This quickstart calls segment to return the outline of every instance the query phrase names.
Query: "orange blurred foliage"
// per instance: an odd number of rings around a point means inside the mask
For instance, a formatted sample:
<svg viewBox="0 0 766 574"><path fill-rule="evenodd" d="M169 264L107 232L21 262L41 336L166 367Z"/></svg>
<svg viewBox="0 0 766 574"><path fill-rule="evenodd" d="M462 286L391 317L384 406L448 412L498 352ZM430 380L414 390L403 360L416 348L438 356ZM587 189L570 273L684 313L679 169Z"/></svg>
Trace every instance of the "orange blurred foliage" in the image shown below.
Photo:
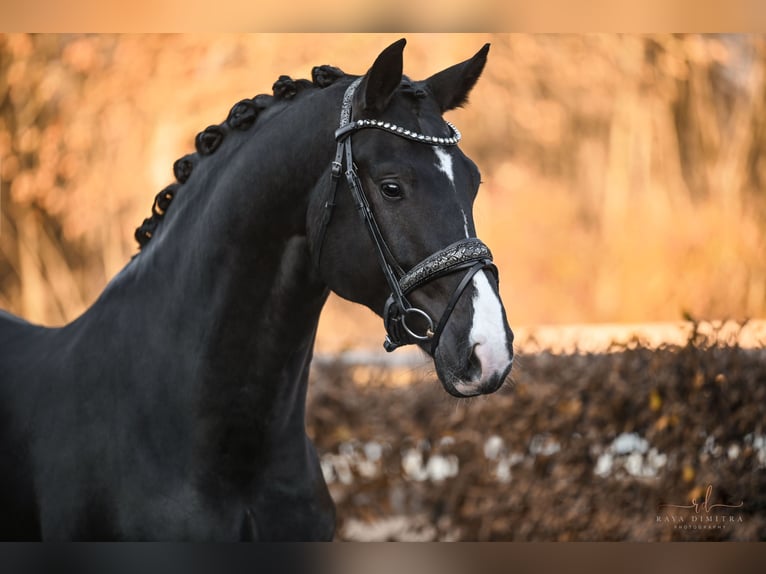
<svg viewBox="0 0 766 574"><path fill-rule="evenodd" d="M502 275L501 287L511 324L676 320L685 311L699 318L741 318L766 316L766 155L766 38L747 35L629 35L409 34L404 72L420 79L472 55L486 40L492 43L488 66L467 107L448 114L464 134L462 147L482 169L484 183L474 211L479 234L492 248ZM0 46L0 306L34 321L56 325L73 319L86 308L135 251L133 230L148 213L154 194L172 180L172 161L193 149L193 136L203 127L223 120L233 102L267 91L280 74L307 78L313 65L333 64L351 73L363 73L381 49L400 36L387 34L314 34L194 35L1 35ZM319 347L329 349L380 342L380 322L365 310L331 299L321 324Z"/></svg>

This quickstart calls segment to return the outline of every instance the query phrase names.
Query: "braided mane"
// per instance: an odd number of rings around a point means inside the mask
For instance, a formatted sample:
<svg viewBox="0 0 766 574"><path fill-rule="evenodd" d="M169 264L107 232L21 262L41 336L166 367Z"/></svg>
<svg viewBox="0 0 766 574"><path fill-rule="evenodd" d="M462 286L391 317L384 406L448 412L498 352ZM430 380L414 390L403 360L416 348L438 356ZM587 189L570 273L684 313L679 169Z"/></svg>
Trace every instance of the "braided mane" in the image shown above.
<svg viewBox="0 0 766 574"><path fill-rule="evenodd" d="M173 171L176 181L166 187L156 195L152 207L152 213L135 231L134 236L141 249L151 240L160 222L164 217L178 191L189 178L196 164L205 157L214 153L230 130L244 131L250 129L256 122L258 115L276 102L292 100L299 91L318 88L322 89L333 84L346 74L338 68L326 64L312 68L312 81L303 79L295 80L282 74L272 86L273 95L261 94L249 99L244 99L235 104L231 109L226 120L221 125L212 125L199 132L195 138L196 153L185 155L173 163Z"/></svg>

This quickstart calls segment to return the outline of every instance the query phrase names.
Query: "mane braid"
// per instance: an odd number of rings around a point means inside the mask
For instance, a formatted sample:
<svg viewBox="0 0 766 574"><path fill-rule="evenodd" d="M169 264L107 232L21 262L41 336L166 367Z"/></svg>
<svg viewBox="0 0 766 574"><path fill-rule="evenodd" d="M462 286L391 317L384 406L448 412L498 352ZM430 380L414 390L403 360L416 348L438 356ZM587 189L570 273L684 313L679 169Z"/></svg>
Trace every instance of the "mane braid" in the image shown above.
<svg viewBox="0 0 766 574"><path fill-rule="evenodd" d="M326 64L312 68L312 81L302 79L296 80L284 75L280 76L272 87L273 95L260 94L250 99L244 99L236 103L231 109L225 121L219 125L210 125L195 136L196 153L185 155L174 162L172 171L177 181L165 188L155 196L150 217L145 219L135 231L134 236L139 246L139 251L150 241L182 185L188 181L196 165L206 156L212 155L220 146L230 130L247 131L253 126L261 112L277 102L290 101L300 92L310 88L326 88L345 76L344 72L338 68Z"/></svg>

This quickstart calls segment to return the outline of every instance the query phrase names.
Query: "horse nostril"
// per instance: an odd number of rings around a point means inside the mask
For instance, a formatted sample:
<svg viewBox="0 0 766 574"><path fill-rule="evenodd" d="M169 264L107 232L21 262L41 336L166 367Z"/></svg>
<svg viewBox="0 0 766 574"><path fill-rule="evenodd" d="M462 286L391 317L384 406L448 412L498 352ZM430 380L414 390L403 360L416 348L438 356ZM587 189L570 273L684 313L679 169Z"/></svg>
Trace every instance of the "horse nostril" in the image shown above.
<svg viewBox="0 0 766 574"><path fill-rule="evenodd" d="M474 344L471 350L467 365L466 374L468 375L467 380L479 380L481 376L482 370L481 362L479 358L476 353L476 349L480 344Z"/></svg>

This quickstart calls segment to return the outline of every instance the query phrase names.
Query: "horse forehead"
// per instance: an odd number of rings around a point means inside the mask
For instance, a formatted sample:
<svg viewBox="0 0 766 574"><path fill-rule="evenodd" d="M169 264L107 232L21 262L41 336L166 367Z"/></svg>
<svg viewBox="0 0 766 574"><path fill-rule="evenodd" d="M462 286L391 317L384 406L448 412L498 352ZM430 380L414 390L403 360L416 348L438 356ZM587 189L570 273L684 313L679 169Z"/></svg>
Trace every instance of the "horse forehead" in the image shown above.
<svg viewBox="0 0 766 574"><path fill-rule="evenodd" d="M404 146L398 151L399 167L408 172L423 183L432 183L440 188L447 187L453 192L457 193L466 175L463 170L465 166L456 155L453 148L444 146L434 146L422 143L404 142Z"/></svg>
<svg viewBox="0 0 766 574"><path fill-rule="evenodd" d="M433 150L435 154L437 167L441 172L445 174L453 189L455 189L455 178L453 158L446 148L440 147L434 147Z"/></svg>

